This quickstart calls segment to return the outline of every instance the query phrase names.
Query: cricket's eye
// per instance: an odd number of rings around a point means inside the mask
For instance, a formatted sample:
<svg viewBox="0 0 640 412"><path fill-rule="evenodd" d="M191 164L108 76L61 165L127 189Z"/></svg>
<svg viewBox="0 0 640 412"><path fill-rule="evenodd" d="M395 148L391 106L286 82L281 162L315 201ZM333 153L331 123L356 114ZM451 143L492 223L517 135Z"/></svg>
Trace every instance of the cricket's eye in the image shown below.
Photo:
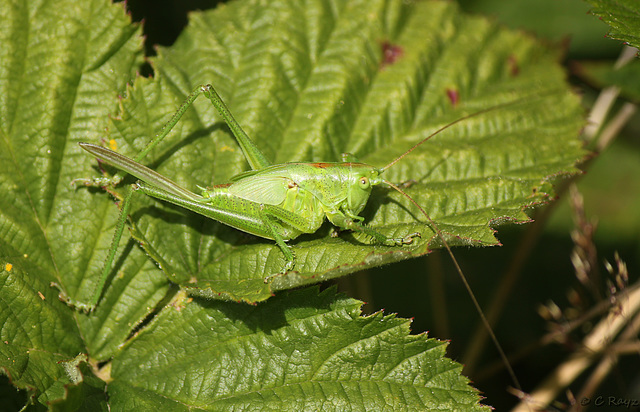
<svg viewBox="0 0 640 412"><path fill-rule="evenodd" d="M361 189L368 189L370 185L370 182L368 178L366 177L360 177L358 182Z"/></svg>

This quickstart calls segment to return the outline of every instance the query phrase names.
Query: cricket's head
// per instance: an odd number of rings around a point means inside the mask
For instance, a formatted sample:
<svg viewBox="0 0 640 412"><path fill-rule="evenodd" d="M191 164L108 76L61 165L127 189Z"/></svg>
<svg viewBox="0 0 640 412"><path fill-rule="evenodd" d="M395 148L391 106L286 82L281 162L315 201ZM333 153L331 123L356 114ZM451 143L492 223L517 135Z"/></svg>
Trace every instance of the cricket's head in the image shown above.
<svg viewBox="0 0 640 412"><path fill-rule="evenodd" d="M348 209L357 215L363 210L371 194L372 187L383 182L381 175L381 170L372 166L360 163L349 163L349 173L350 189L347 193L347 203Z"/></svg>
<svg viewBox="0 0 640 412"><path fill-rule="evenodd" d="M347 201L348 209L357 216L364 208L370 196L373 186L384 184L399 192L402 195L407 198L420 209L422 213L426 215L426 212L407 194L397 186L389 182L382 177L384 170L395 162L383 168L379 168L361 163L346 163L349 167L349 173L350 189L347 193Z"/></svg>

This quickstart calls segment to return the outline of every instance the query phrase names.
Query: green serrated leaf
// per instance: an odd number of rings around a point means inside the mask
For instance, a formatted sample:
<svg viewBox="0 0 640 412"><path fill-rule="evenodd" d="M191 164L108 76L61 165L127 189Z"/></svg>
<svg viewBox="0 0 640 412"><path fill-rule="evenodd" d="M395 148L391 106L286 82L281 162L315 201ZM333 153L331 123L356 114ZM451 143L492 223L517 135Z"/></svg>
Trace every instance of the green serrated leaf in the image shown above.
<svg viewBox="0 0 640 412"><path fill-rule="evenodd" d="M130 23L123 6L100 0L82 2L68 1L45 2L0 0L0 12L5 22L0 29L0 198L0 345L2 353L0 368L14 386L28 390L31 401L55 410L75 410L89 399L105 399L103 383L88 375L82 380L72 379L62 366L92 345L83 339L86 319L81 319L58 299L58 291L49 285L54 281L72 295L91 284L85 283L102 263L103 257L95 252L109 248L110 236L103 229L113 224L110 201L98 198L86 190L76 191L70 186L71 180L86 170L76 142L100 137L108 123L108 116L117 106L117 94L134 75L142 61L140 29ZM125 336L129 331L116 333Z"/></svg>
<svg viewBox="0 0 640 412"><path fill-rule="evenodd" d="M110 404L118 410L128 410L139 405L137 399L148 407L205 410L257 409L264 410L345 410L482 410L477 392L469 387L467 379L460 375L461 365L444 358L446 344L423 335L410 336L409 321L380 313L362 317L360 311L361 302L339 296L331 289L320 294L314 287L304 290L281 294L255 307L226 302L204 301L179 304L165 308L139 336L113 359Z"/></svg>
<svg viewBox="0 0 640 412"><path fill-rule="evenodd" d="M74 190L71 181L86 170L77 142L85 139L98 140L107 125L108 116L116 107L118 92L134 75L141 61L139 29L131 25L122 7L97 0L80 7L76 3L0 2L1 12L13 24L0 30L1 39L0 56L3 73L0 83L0 187L3 195L0 201L0 248L4 256L36 270L35 274L48 282L58 282L72 297L80 289L91 289L92 277L85 274L102 266L100 251L108 248L111 236L105 232L113 226L110 202L97 198L86 190ZM74 19L67 18L71 9L76 14Z"/></svg>
<svg viewBox="0 0 640 412"><path fill-rule="evenodd" d="M599 17L612 27L607 36L615 39L623 41L636 48L640 47L640 7L637 1L633 0L585 0L594 7L590 12Z"/></svg>
<svg viewBox="0 0 640 412"><path fill-rule="evenodd" d="M545 202L554 195L549 184L558 176L575 172L574 166L584 155L577 136L584 120L578 100L564 80L564 71L556 64L557 53L539 44L530 37L495 26L484 19L462 15L454 4L443 2L405 3L381 0L340 2L310 1L304 3L240 1L212 11L193 14L191 24L172 48L161 49L155 62L156 79L139 79L129 91L110 134L124 155L135 156L197 84L213 83L235 116L267 157L275 162L308 161L338 161L342 152L351 152L366 163L381 167L444 125L471 114L484 111L440 133L385 173L388 181L414 181L407 191L436 222L452 245L496 245L493 226L503 223L529 221L523 210ZM294 270L266 285L263 280L281 271L285 258L273 241L257 239L175 207L138 197L132 234L172 280L199 295L252 302L264 300L277 291L341 276L355 271L421 255L440 245L425 217L400 195L383 188L375 191L364 214L367 223L386 235L402 236L419 231L423 239L403 248L372 245L370 239L348 233L333 239L328 227L290 242L298 259ZM197 101L167 140L150 155L147 164L189 189L223 183L248 167L232 135L207 101Z"/></svg>
<svg viewBox="0 0 640 412"><path fill-rule="evenodd" d="M25 271L20 263L16 265L0 259L0 323L2 323L0 349L0 371L9 378L10 382L18 388L27 390L30 396L30 401L46 405L58 405L52 409L59 410L76 410L78 406L91 400L99 403L99 396L104 401L104 383L90 376L86 383L79 367L81 362L87 361L85 355L75 356L85 350L78 327L69 312L69 308L58 300L55 291L36 274ZM68 405L76 405L70 409Z"/></svg>

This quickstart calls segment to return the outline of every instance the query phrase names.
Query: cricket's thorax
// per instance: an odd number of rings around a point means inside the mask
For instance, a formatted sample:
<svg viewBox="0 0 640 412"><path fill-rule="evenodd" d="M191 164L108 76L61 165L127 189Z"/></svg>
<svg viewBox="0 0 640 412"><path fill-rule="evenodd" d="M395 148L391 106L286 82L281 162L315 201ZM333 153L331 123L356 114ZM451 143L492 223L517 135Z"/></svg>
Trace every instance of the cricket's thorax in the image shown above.
<svg viewBox="0 0 640 412"><path fill-rule="evenodd" d="M356 215L362 211L370 195L372 186L380 183L379 170L370 166L360 163L291 163L286 165L287 178L301 189L310 193L318 200L326 212L332 212L336 210L347 210Z"/></svg>

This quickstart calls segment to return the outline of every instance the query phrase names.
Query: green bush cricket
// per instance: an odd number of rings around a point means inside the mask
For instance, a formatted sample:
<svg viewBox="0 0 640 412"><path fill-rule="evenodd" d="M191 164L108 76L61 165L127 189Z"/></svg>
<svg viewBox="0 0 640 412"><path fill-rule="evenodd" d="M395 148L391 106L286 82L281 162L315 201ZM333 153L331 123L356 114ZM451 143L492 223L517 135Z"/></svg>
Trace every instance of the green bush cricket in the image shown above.
<svg viewBox="0 0 640 412"><path fill-rule="evenodd" d="M76 302L63 295L64 300L81 310L91 312L99 301L112 267L130 208L132 195L138 191L153 197L188 209L250 234L275 241L286 259L281 272L265 278L265 283L274 276L286 273L295 267L295 255L286 242L302 234L316 232L326 218L336 227L365 233L380 245L397 246L409 244L421 233L412 233L400 238L390 238L363 224L364 218L357 215L365 208L373 187L383 183L397 190L412 201L435 226L424 210L398 187L382 178L382 173L431 137L456 123L481 112L471 114L446 125L421 141L386 166L380 168L361 163L351 154L342 154L342 162L328 163L288 163L272 165L254 144L235 119L212 85L201 85L194 90L156 137L133 160L102 146L80 142L81 147L100 160L124 172L108 177L73 180L88 186L108 187L118 184L127 173L139 179L124 196L113 240L98 283L89 302ZM208 98L230 128L252 170L234 176L231 183L218 185L208 189L202 188L200 195L182 187L151 169L139 163L174 127L185 112L201 94Z"/></svg>
<svg viewBox="0 0 640 412"><path fill-rule="evenodd" d="M139 191L150 196L185 208L250 234L275 241L284 256L285 264L280 272L264 279L266 283L274 276L285 274L295 267L295 255L285 242L303 234L316 232L327 218L336 227L364 233L380 244L395 246L411 244L420 233L410 233L400 238L390 238L363 224L364 218L358 215L366 205L374 186L384 184L399 192L413 203L426 218L443 243L466 287L483 321L502 356L506 359L477 302L443 234L422 207L396 185L383 179L381 174L435 135L459 122L506 105L500 104L462 117L441 127L382 168L360 163L352 154L342 154L342 162L325 162L271 164L243 130L215 90L212 85L201 85L196 88L154 139L136 156L131 159L107 148L89 143L80 143L81 147L100 160L124 172L108 177L73 180L88 186L108 187L118 184L127 173L140 179L131 186L123 198L114 236L99 281L89 302L73 301L62 291L59 297L70 305L86 312L92 312L99 302L111 270L128 216L133 194ZM252 170L235 175L229 183L201 189L201 195L191 192L139 162L159 143L167 136L185 112L201 94L208 98L231 130Z"/></svg>
<svg viewBox="0 0 640 412"><path fill-rule="evenodd" d="M140 179L132 185L123 198L114 236L99 281L89 302L77 302L61 293L61 299L82 311L91 312L97 305L107 282L130 209L133 194L139 191L150 196L188 209L245 232L275 241L283 253L285 264L280 272L264 279L266 283L274 276L285 274L296 266L294 254L286 242L305 233L315 233L326 219L339 228L362 232L370 236L377 243L392 246L409 245L420 233L411 233L401 238L390 238L363 224L364 218L357 215L364 209L374 186L384 183L399 192L413 203L427 219L443 243L465 283L464 276L442 233L421 206L396 185L383 179L381 174L435 135L459 122L506 105L500 104L462 117L441 127L382 168L360 163L351 153L342 154L342 162L287 163L272 165L243 130L213 87L207 84L196 88L152 141L132 159L102 146L80 142L81 147L100 160L124 172L107 177L74 180L73 184L80 183L87 186L106 187L117 185L128 173ZM252 170L234 176L231 183L201 189L202 195L191 192L139 162L168 135L186 111L201 94L208 98L231 130Z"/></svg>

